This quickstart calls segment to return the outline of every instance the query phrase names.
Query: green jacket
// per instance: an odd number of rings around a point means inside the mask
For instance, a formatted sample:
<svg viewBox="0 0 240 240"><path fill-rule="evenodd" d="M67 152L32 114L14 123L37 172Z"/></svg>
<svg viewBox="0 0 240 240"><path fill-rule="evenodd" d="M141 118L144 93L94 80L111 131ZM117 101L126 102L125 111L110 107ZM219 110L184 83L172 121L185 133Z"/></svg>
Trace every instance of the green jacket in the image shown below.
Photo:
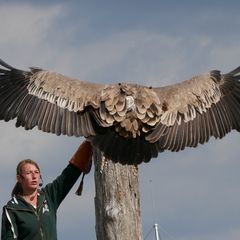
<svg viewBox="0 0 240 240"><path fill-rule="evenodd" d="M59 206L74 184L77 180L81 173L75 166L69 164L63 171L61 175L56 178L52 183L50 183L40 190L38 194L38 200L36 209L25 201L21 196L14 196L3 208L2 221L2 225L1 240L11 240L15 239L22 240L57 240L56 217L56 213Z"/></svg>

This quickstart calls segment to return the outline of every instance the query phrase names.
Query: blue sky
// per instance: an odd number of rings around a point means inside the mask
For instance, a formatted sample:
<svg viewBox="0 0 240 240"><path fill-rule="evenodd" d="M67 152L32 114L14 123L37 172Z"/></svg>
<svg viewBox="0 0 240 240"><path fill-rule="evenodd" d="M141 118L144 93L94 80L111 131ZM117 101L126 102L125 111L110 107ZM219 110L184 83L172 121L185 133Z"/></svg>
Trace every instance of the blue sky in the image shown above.
<svg viewBox="0 0 240 240"><path fill-rule="evenodd" d="M26 69L32 65L55 71L80 79L96 82L132 82L156 86L170 84L190 78L194 75L214 69L226 72L240 65L240 28L239 1L150 1L50 1L0 1L0 58L17 67ZM187 149L178 153L163 152L149 163L140 165L140 187L143 237L149 232L155 222L159 223L162 239L195 240L235 240L240 238L240 208L239 173L240 169L239 152L240 135L234 131L223 139L216 141L212 139L208 144L202 145L195 149ZM29 131L14 127L15 121L0 123L0 156L1 162L0 187L0 202L3 206L10 197L10 193L15 182L15 168L19 160L27 158L35 159L41 167L45 184L52 181L66 165L82 138L58 137L35 130ZM61 206L58 215L58 231L60 240L75 239L81 234L81 239L95 239L94 186L93 171L86 177L83 196L79 198L74 195L77 184ZM146 239L154 239L153 234Z"/></svg>

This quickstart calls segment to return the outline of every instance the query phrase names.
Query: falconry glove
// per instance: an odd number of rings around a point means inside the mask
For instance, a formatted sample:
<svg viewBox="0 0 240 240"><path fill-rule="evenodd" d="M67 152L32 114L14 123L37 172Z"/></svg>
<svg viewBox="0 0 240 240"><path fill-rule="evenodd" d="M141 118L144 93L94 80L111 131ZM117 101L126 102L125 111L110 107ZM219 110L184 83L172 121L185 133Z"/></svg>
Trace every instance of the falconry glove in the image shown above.
<svg viewBox="0 0 240 240"><path fill-rule="evenodd" d="M83 182L85 174L87 174L90 172L92 164L92 146L90 141L85 140L79 147L69 162L80 170L83 174L82 179L78 188L76 192L76 195L80 195L82 194L83 186Z"/></svg>
<svg viewBox="0 0 240 240"><path fill-rule="evenodd" d="M82 172L86 174L90 172L92 163L92 146L90 142L86 140L79 146L79 147L69 162L79 169Z"/></svg>

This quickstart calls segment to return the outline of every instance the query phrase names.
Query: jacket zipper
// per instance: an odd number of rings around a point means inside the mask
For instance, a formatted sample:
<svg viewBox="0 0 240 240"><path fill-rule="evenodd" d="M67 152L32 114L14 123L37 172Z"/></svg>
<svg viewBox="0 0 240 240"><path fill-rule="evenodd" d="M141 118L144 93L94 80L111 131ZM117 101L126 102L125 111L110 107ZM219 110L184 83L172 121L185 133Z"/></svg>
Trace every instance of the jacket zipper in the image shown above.
<svg viewBox="0 0 240 240"><path fill-rule="evenodd" d="M36 215L39 225L40 232L41 238L43 240L44 240L43 232L42 227L40 221L39 215L38 215L37 211L34 211L35 216Z"/></svg>

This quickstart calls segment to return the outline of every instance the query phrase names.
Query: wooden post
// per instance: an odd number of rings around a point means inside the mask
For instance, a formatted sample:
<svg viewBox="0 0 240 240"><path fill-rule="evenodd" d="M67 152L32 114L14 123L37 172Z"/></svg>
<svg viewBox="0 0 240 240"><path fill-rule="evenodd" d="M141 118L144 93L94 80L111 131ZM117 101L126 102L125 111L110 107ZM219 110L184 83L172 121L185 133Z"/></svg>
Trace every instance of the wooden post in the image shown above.
<svg viewBox="0 0 240 240"><path fill-rule="evenodd" d="M94 159L95 157L95 187L96 191L95 202L96 226L96 234L97 240L124 240L128 239L135 240L142 240L142 235L140 213L140 197L139 193L138 170L138 166L130 166L114 163L110 160L104 159L99 150L95 149Z"/></svg>

